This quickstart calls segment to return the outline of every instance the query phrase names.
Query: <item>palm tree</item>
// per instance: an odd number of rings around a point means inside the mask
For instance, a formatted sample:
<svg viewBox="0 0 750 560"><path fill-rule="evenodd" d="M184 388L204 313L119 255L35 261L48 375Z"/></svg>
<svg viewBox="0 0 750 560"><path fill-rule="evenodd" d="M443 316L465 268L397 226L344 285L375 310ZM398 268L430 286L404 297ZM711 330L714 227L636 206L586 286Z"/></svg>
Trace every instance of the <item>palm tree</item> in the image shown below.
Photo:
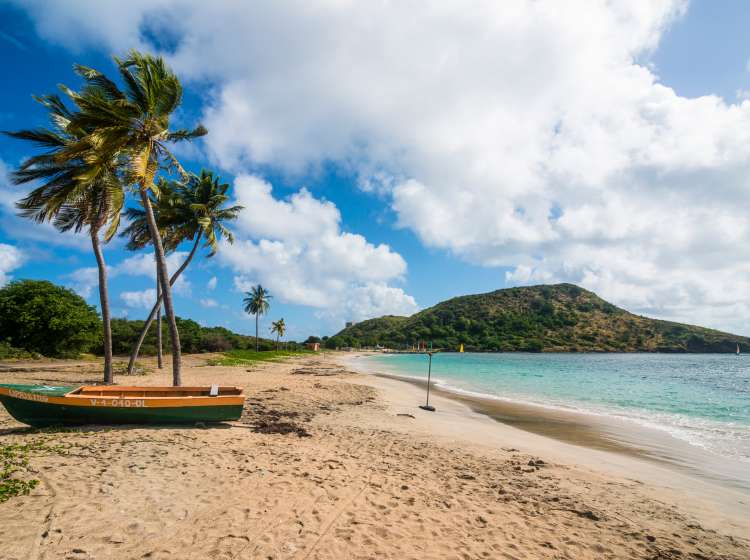
<svg viewBox="0 0 750 560"><path fill-rule="evenodd" d="M157 369L163 369L163 351L162 328L162 316L161 309L162 311L161 298L161 284L159 280L158 261L154 259L156 263L156 275L155 273L157 302L156 323L157 355ZM129 364L128 372L132 374L132 368Z"/></svg>
<svg viewBox="0 0 750 560"><path fill-rule="evenodd" d="M262 287L259 283L257 286L253 286L250 292L245 292L246 296L243 300L244 310L246 313L255 315L256 330L256 352L260 351L259 350L258 326L259 316L267 313L270 307L270 300L272 297L269 292Z"/></svg>
<svg viewBox="0 0 750 560"><path fill-rule="evenodd" d="M152 243L148 230L144 212L136 209L128 209L125 214L132 222L120 236L131 237L127 247L130 251L140 249ZM176 247L169 247L170 241L166 236L163 223L162 214L165 208L169 204L174 193L170 186L170 182L160 178L159 183L159 198L157 199L153 193L149 194L156 221L160 229L160 233L166 252ZM157 369L163 369L163 353L161 299L161 284L159 280L158 262L155 258L156 268L155 279L158 305L156 307L156 329ZM148 320L141 336L134 347L140 347L153 320ZM137 353L131 353L131 359L128 366L128 374L132 375Z"/></svg>
<svg viewBox="0 0 750 560"><path fill-rule="evenodd" d="M204 136L208 132L202 125L192 130L169 130L170 116L180 104L182 97L182 87L178 78L167 66L162 58L132 51L123 59L115 58L125 91L102 73L90 68L78 67L79 72L101 95L83 97L69 91L81 111L71 120L80 128L87 131L87 135L69 150L68 157L93 146L99 154L118 157L123 175L127 183L136 187L140 197L155 252L163 302L171 339L174 385L181 385L181 350L165 256L165 252L148 193L158 193L155 179L160 169L176 170L185 177L185 171L169 150L168 143Z"/></svg>
<svg viewBox="0 0 750 560"><path fill-rule="evenodd" d="M277 334L276 341L276 346L277 352L279 349L279 341L284 335L286 331L286 327L285 322L283 318L279 319L279 320L272 322L271 332Z"/></svg>
<svg viewBox="0 0 750 560"><path fill-rule="evenodd" d="M57 95L36 98L48 111L52 127L5 133L13 137L29 141L48 149L45 153L28 158L12 176L13 183L20 184L42 181L42 184L16 203L20 215L39 223L52 222L59 231L88 231L97 263L100 302L103 324L104 368L104 382L110 385L113 381L112 358L112 341L106 265L101 247L100 235L105 225L104 241L108 242L116 233L124 200L124 191L117 176L114 158L108 155L100 156L82 141L91 131L74 125L75 115ZM93 88L86 88L78 98L100 94ZM78 146L77 154L71 158L68 154L74 144Z"/></svg>
<svg viewBox="0 0 750 560"><path fill-rule="evenodd" d="M229 183L221 183L220 177L207 170L202 170L199 176L191 175L186 183L179 183L172 181L160 180L158 185L159 199L150 194L151 203L166 252L174 251L184 241L193 241L192 249L185 260L169 280L171 287L194 258L201 240L209 251L208 257L214 256L218 249L218 240L223 237L228 243L233 243L234 238L232 233L224 224L236 219L243 207L239 205L227 207ZM125 212L130 223L121 235L129 237L128 249L142 248L151 242L150 230L147 223L147 216L143 210L131 208ZM156 302L143 328L131 354L129 365L129 372L133 368L143 342L150 326L161 307L162 299L158 292Z"/></svg>

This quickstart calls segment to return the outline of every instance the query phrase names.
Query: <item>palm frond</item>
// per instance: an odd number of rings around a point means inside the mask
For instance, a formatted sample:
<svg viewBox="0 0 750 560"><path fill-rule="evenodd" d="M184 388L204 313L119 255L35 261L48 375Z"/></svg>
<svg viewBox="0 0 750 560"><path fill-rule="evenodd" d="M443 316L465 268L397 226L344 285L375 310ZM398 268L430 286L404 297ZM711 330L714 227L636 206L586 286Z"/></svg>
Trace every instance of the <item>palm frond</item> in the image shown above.
<svg viewBox="0 0 750 560"><path fill-rule="evenodd" d="M118 100L125 99L125 95L116 84L99 71L85 66L76 64L74 67L75 71L89 83L97 87L108 96L109 99L114 100Z"/></svg>
<svg viewBox="0 0 750 560"><path fill-rule="evenodd" d="M171 132L166 137L167 141L177 141L188 140L200 137L205 135L208 133L208 129L201 124L194 129L193 130L181 129Z"/></svg>
<svg viewBox="0 0 750 560"><path fill-rule="evenodd" d="M39 128L37 129L33 129L17 131L2 131L3 134L17 139L29 141L40 147L49 148L57 148L65 145L65 139L60 135L48 129Z"/></svg>

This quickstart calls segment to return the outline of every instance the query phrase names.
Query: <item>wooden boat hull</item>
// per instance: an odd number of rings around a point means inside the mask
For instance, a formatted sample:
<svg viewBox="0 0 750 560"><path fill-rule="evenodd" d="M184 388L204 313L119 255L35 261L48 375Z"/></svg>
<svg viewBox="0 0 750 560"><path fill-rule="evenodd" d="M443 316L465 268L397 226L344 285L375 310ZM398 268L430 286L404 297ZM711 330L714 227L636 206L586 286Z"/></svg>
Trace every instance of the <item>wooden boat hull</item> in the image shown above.
<svg viewBox="0 0 750 560"><path fill-rule="evenodd" d="M244 396L239 388L221 388L227 392L231 390L232 394L209 396L210 388L149 388L127 387L58 387L19 385L0 385L0 400L10 414L18 421L36 427L64 425L105 424L193 424L197 422L220 422L240 419L244 403Z"/></svg>

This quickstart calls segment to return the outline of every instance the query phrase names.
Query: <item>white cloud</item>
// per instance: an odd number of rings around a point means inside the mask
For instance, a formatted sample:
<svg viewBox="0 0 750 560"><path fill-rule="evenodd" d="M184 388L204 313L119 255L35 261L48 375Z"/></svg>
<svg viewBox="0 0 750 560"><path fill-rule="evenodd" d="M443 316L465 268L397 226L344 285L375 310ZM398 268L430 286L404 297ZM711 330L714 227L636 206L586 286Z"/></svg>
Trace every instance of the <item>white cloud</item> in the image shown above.
<svg viewBox="0 0 750 560"><path fill-rule="evenodd" d="M98 287L98 267L83 267L75 270L71 273L65 276L66 283L77 293L82 297L87 299L91 296L94 289Z"/></svg>
<svg viewBox="0 0 750 560"><path fill-rule="evenodd" d="M410 316L418 310L415 299L400 288L390 286L383 282L369 282L363 285L352 286L348 291L346 298L338 302L338 306L323 312L319 315L336 319L343 317L349 320L358 320L386 315L393 315Z"/></svg>
<svg viewBox="0 0 750 560"><path fill-rule="evenodd" d="M0 227L7 237L21 241L29 241L42 244L46 246L60 246L85 251L91 251L91 242L87 234L69 232L63 233L55 229L53 225L47 222L40 224L36 224L25 218L18 216L18 211L15 205L30 189L28 185L17 186L12 184L9 177L12 168L0 159Z"/></svg>
<svg viewBox="0 0 750 560"><path fill-rule="evenodd" d="M207 291L211 291L215 290L216 286L217 286L218 280L216 276L214 276L207 282L206 287Z"/></svg>
<svg viewBox="0 0 750 560"><path fill-rule="evenodd" d="M12 279L9 273L22 265L24 259L22 253L15 247L11 245L0 243L0 286L4 285Z"/></svg>
<svg viewBox="0 0 750 560"><path fill-rule="evenodd" d="M114 268L114 274L119 275L138 275L153 278L155 283L156 273L155 262L153 253L142 253L131 257L127 258ZM177 251L167 255L166 259L168 272L170 276L178 269L188 255L187 251ZM190 282L187 277L184 271L173 285L173 290L178 294L186 297L190 296L192 291Z"/></svg>
<svg viewBox="0 0 750 560"><path fill-rule="evenodd" d="M82 0L76 4L76 9L65 10L64 2L53 2L45 6L45 2L41 0L19 1L15 2L21 7L27 9L32 13L37 31L49 40L65 45L73 50L78 51L85 47L105 44L109 47L123 52L130 48L141 48L145 46L142 40L140 27L144 13L147 9L158 10L160 6L171 4L176 6L179 2L168 2L134 0L128 4L133 10L120 3L106 3L95 0Z"/></svg>
<svg viewBox="0 0 750 560"><path fill-rule="evenodd" d="M35 2L29 8L41 34L68 45L97 44L117 52L144 42L143 25L179 39L171 61L184 76L216 85L206 113L208 151L221 166L241 171L246 164L269 165L293 173L334 161L359 176L362 188L387 196L402 227L414 230L425 245L445 249L470 262L511 268L509 282L572 280L599 291L602 296L645 312L747 331L738 318L750 311L750 293L746 262L750 262L750 236L743 203L750 187L750 99L728 104L718 96L684 97L661 82L647 59L666 30L688 7L684 0L541 1L477 2L468 11L464 2L396 2L276 3L239 10L232 2L195 3L177 0L131 2L126 9L105 9L94 3ZM287 299L315 304L332 296L325 280L299 284L320 243L300 249L301 239L330 225L335 208L320 202L313 217L302 210L313 198L302 190L298 203L262 200L281 219L294 210L313 223L259 222L247 226L260 242L239 241L234 254L238 271L242 250L253 264L242 273L247 280L269 277L282 268L293 273L275 289ZM393 277L364 279L353 273L357 285L377 284Z"/></svg>
<svg viewBox="0 0 750 560"><path fill-rule="evenodd" d="M155 284L156 270L153 251L149 253L140 253L127 258L116 265L108 266L108 278L111 279L120 276L142 276L153 279ZM65 276L68 284L80 295L85 298L89 297L98 285L98 269L94 267L85 267L77 269ZM167 255L167 266L170 276L182 263L189 253L185 251L177 251ZM188 298L192 292L191 284L184 271L174 284L173 289L176 293ZM154 305L156 300L154 296L149 308Z"/></svg>
<svg viewBox="0 0 750 560"><path fill-rule="evenodd" d="M156 266L153 252L141 252L125 259L111 269L111 274L137 275L155 278L156 272ZM166 255L167 267L170 275L176 271L188 255L188 251L177 251Z"/></svg>
<svg viewBox="0 0 750 560"><path fill-rule="evenodd" d="M140 291L126 291L121 293L120 296L126 306L133 308L151 309L153 307L156 300L156 289L147 289Z"/></svg>
<svg viewBox="0 0 750 560"><path fill-rule="evenodd" d="M236 239L233 245L223 244L219 257L236 272L235 287L242 291L249 291L251 285L261 282L281 301L321 308L339 318L349 317L357 320L383 313L412 313L417 309L416 302L400 288L388 286L389 281L400 279L406 271L405 260L386 245L372 245L361 235L340 231L341 216L334 203L314 198L305 188L285 200L273 198L271 184L255 176L241 175L235 181L234 188L238 203L253 210L243 212L235 225Z"/></svg>
<svg viewBox="0 0 750 560"><path fill-rule="evenodd" d="M206 308L211 308L218 307L219 303L215 300L211 298L201 298L199 301L201 305L202 306Z"/></svg>

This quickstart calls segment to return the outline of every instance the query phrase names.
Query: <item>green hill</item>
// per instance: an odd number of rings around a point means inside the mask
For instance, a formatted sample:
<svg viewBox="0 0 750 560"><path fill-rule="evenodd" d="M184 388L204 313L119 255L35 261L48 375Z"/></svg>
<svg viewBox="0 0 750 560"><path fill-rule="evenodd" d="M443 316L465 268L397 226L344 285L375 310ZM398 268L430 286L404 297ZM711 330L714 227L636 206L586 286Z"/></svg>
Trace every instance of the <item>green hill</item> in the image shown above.
<svg viewBox="0 0 750 560"><path fill-rule="evenodd" d="M327 347L359 347L380 345L396 349L410 348L419 341L431 342L434 348L456 350L463 343L466 351L598 352L734 352L738 343L744 353L750 350L749 338L700 327L648 318L633 314L605 301L592 292L571 284L558 284L503 289L488 293L457 297L438 304L409 317L387 316L358 323L341 331L326 342Z"/></svg>

